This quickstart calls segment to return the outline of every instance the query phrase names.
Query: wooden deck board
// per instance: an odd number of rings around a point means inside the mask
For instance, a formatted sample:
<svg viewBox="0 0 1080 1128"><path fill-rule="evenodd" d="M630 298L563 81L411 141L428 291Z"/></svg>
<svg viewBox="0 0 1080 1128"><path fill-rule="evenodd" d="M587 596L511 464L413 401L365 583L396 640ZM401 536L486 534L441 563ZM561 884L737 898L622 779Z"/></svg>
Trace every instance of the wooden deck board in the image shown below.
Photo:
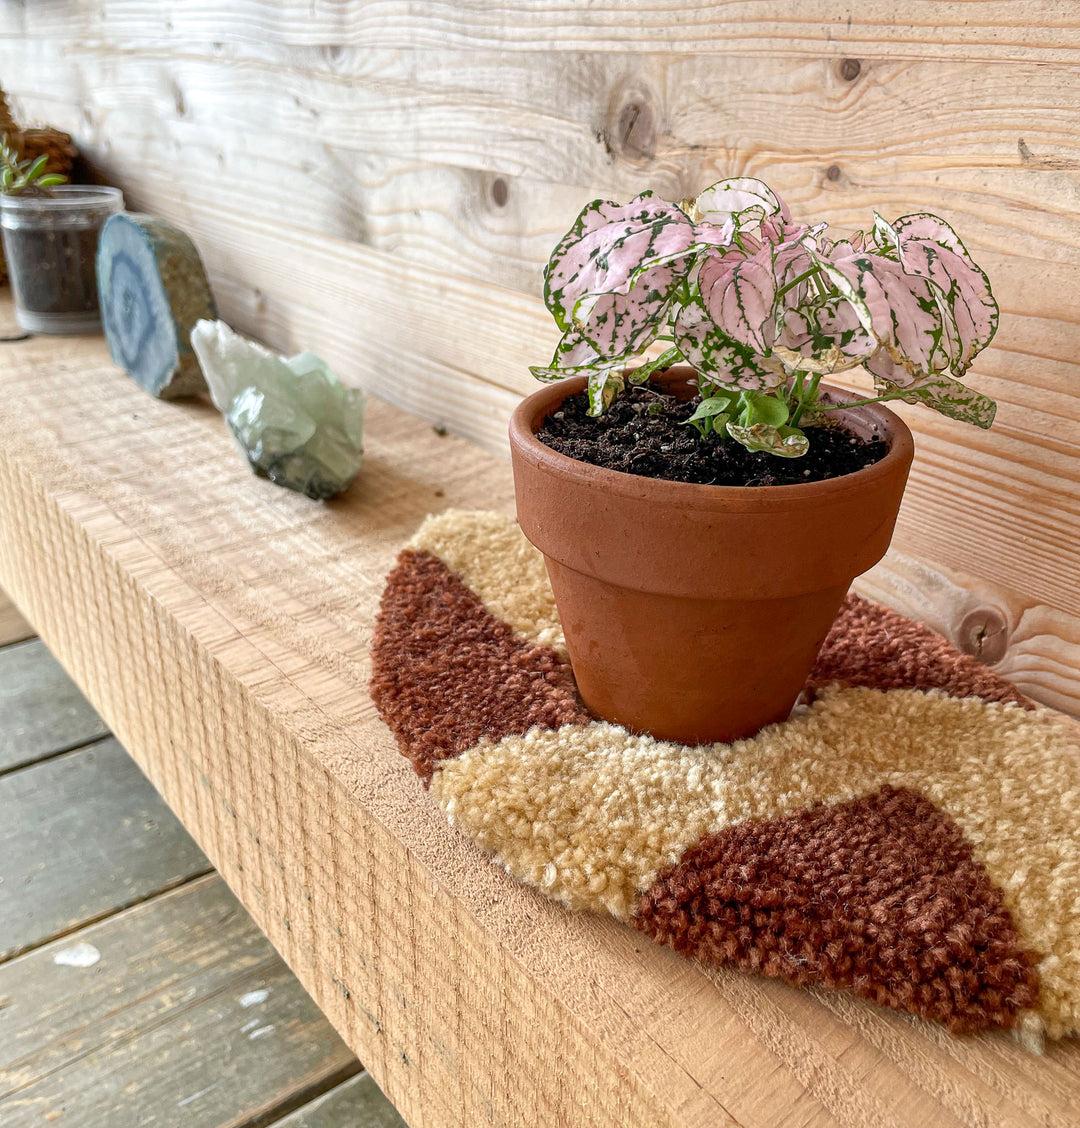
<svg viewBox="0 0 1080 1128"><path fill-rule="evenodd" d="M0 428L13 439L0 450L0 529L0 578L189 827L252 914L412 1125L590 1123L635 1126L783 1125L1074 1126L1080 1091L1080 1049L1070 1041L1034 1059L1003 1034L959 1041L853 1000L821 996L742 976L707 973L609 920L566 912L511 880L455 834L428 801L377 718L366 693L371 627L385 572L423 515L449 505L509 508L511 489L507 464L454 439L436 439L421 421L375 402L369 416L369 464L348 498L329 506L311 503L251 477L212 411L153 402L109 365L100 341L32 342L4 347L12 361L0 375Z"/></svg>
<svg viewBox="0 0 1080 1128"><path fill-rule="evenodd" d="M207 871L210 863L117 741L109 738L65 755L0 777L0 944L0 960Z"/></svg>
<svg viewBox="0 0 1080 1128"><path fill-rule="evenodd" d="M281 1121L275 1128L409 1128L381 1092L370 1074L365 1073L350 1079Z"/></svg>
<svg viewBox="0 0 1080 1128"><path fill-rule="evenodd" d="M7 1128L30 1128L56 1120L85 1128L131 1128L143 1124L249 1128L271 1123L361 1067L217 875L198 880L0 967L0 1122ZM99 954L99 960L87 968L58 963L77 943Z"/></svg>
<svg viewBox="0 0 1080 1128"><path fill-rule="evenodd" d="M71 749L106 735L108 731L103 721L40 640L33 639L0 649L0 771L32 762L42 757Z"/></svg>

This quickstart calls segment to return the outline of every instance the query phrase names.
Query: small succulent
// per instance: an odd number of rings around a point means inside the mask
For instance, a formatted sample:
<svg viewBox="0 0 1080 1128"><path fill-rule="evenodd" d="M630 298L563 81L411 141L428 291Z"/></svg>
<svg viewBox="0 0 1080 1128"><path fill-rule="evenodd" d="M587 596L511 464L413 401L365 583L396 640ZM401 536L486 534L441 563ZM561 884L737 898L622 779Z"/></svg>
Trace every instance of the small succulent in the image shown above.
<svg viewBox="0 0 1080 1128"><path fill-rule="evenodd" d="M0 138L0 193L9 195L28 194L47 194L50 188L65 183L67 178L60 174L47 172L48 156L44 154L33 160L20 160L18 152L9 143L7 136L3 134Z"/></svg>
<svg viewBox="0 0 1080 1128"><path fill-rule="evenodd" d="M989 342L997 329L998 311L988 280L946 221L924 212L888 222L876 213L872 229L835 242L825 236L827 224L794 224L787 206L765 183L748 177L718 181L694 199L671 204L646 191L624 206L598 199L586 206L554 250L545 272L545 302L563 333L550 366L531 370L540 380L586 375L590 414L600 416L627 380L641 384L655 371L685 361L695 369L700 400L689 422L703 435L728 436L749 449L794 458L806 453L809 443L800 425L826 418L822 413L851 405L820 402L821 377L861 365L872 374L877 394L851 403L897 400L924 404L952 418L989 428L997 408L993 401L959 383L975 357Z"/></svg>

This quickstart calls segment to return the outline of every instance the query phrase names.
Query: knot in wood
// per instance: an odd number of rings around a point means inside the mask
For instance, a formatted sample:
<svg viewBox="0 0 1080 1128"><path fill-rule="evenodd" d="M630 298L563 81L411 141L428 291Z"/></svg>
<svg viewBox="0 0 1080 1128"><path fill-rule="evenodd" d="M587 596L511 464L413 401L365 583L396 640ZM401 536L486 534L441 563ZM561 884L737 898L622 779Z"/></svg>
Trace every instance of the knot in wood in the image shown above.
<svg viewBox="0 0 1080 1128"><path fill-rule="evenodd" d="M842 175L842 171L839 165L833 164L827 168L825 175L829 181L838 181Z"/></svg>
<svg viewBox="0 0 1080 1128"><path fill-rule="evenodd" d="M858 59L852 58L844 58L840 64L839 71L841 78L845 81L852 82L857 78L861 72L861 65Z"/></svg>
<svg viewBox="0 0 1080 1128"><path fill-rule="evenodd" d="M655 156L659 115L652 92L638 85L618 89L612 96L609 108L607 128L600 135L611 155L633 161L650 160Z"/></svg>
<svg viewBox="0 0 1080 1128"><path fill-rule="evenodd" d="M967 614L961 622L957 635L956 642L962 651L988 665L993 665L1001 661L1008 649L1009 641L1009 633L1007 621L1000 611L995 608L988 607L977 609Z"/></svg>
<svg viewBox="0 0 1080 1128"><path fill-rule="evenodd" d="M508 185L505 179L501 176L495 178L491 185L491 198L496 207L503 207L507 204L509 193Z"/></svg>

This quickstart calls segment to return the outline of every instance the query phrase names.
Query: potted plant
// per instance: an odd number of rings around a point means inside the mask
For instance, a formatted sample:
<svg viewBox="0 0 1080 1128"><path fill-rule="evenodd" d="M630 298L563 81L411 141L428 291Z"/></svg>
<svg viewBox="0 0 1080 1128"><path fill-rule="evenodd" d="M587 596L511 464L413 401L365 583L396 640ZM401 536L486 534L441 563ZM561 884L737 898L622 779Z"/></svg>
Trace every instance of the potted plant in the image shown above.
<svg viewBox="0 0 1080 1128"><path fill-rule="evenodd" d="M544 553L580 693L593 713L636 730L685 743L737 739L789 714L851 581L878 561L888 548L913 452L911 433L885 402L922 403L953 418L989 427L996 405L959 381L996 329L998 311L987 280L949 225L931 214L909 215L839 241L826 237L826 224L795 224L786 205L761 181L741 177L717 182L692 201L669 203L646 191L625 206L597 200L587 206L551 256L545 275L545 300L563 334L550 366L532 370L543 381L559 381L527 398L513 414L510 429L519 521L526 537ZM873 375L877 395L852 397L822 383L824 377L859 365Z"/></svg>
<svg viewBox="0 0 1080 1128"><path fill-rule="evenodd" d="M78 333L95 331L100 325L95 259L99 232L108 216L123 209L123 197L117 188L66 184L62 175L46 173L47 155L33 160L21 160L6 138L0 139L0 222L4 251L14 295L16 317L21 329L38 333Z"/></svg>

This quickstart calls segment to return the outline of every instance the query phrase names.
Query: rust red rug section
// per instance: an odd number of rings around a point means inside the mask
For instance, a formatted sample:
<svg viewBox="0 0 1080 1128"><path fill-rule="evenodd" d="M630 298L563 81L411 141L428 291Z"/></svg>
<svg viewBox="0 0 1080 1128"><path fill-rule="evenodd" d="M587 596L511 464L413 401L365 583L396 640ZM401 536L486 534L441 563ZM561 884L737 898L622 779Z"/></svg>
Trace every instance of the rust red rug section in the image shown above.
<svg viewBox="0 0 1080 1128"><path fill-rule="evenodd" d="M438 763L475 745L484 737L493 740L525 732L535 726L553 730L567 724L587 724L592 718L578 700L571 666L548 647L531 645L516 637L510 627L493 617L477 596L435 556L423 551L406 550L400 554L392 582L387 586L376 628L376 662L370 689L375 703L420 777L428 784Z"/></svg>
<svg viewBox="0 0 1080 1128"><path fill-rule="evenodd" d="M937 1020L958 1034L1013 1024L1019 1013L1033 1006L1039 994L1034 955L1025 951L1002 899L951 818L912 790L887 788L847 803L801 810L781 818L744 822L702 839L642 897L634 925L658 941L705 962L737 964L742 970L783 978L794 984L846 988L876 1003Z"/></svg>

